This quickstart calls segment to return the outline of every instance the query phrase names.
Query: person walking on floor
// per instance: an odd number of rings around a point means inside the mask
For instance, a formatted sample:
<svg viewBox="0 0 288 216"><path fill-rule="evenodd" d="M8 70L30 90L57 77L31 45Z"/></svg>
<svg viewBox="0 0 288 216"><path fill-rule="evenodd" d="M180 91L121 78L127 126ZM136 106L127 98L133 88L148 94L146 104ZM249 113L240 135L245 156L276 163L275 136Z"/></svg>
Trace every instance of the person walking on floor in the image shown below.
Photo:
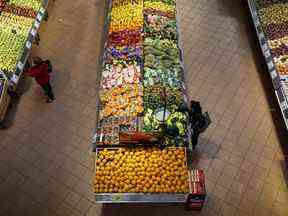
<svg viewBox="0 0 288 216"><path fill-rule="evenodd" d="M42 88L46 96L47 94L48 98L46 102L49 103L53 102L55 98L53 92L52 93L52 88L50 84L50 73L52 72L52 68L51 64L49 60L43 61L40 57L36 57L33 59L34 65L23 73L31 77L35 78L35 80Z"/></svg>
<svg viewBox="0 0 288 216"><path fill-rule="evenodd" d="M203 122L203 117L202 108L200 104L201 103L196 101L192 101L190 102L189 113L189 121L191 129L191 140L193 148L194 151L198 143L198 139L201 132L200 131L201 126L202 128Z"/></svg>

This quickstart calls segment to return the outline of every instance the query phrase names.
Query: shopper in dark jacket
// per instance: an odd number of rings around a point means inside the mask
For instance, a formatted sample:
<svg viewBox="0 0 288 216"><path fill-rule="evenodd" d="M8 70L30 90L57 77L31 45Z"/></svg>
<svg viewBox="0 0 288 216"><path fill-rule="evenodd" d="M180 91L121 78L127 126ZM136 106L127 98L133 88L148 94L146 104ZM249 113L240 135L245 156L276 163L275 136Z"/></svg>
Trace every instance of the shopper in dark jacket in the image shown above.
<svg viewBox="0 0 288 216"><path fill-rule="evenodd" d="M189 112L189 121L191 129L191 140L193 148L193 150L195 149L198 143L198 139L200 134L200 128L203 122L203 120L202 116L203 116L201 107L200 102L195 101L191 101L190 103Z"/></svg>
<svg viewBox="0 0 288 216"><path fill-rule="evenodd" d="M36 79L34 80L41 86L44 91L44 93L48 96L47 103L51 103L55 99L53 94L51 85L50 84L50 74L49 74L51 71L50 61L49 60L45 61L38 57L37 57L33 59L33 61L35 65L29 69L25 71L25 74Z"/></svg>

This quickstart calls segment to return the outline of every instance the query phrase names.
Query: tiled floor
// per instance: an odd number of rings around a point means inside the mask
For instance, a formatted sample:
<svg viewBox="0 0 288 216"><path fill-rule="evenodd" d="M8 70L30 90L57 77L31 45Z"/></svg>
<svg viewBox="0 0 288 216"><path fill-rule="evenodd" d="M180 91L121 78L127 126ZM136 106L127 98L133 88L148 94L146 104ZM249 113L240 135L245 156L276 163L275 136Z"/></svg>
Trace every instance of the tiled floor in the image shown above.
<svg viewBox="0 0 288 216"><path fill-rule="evenodd" d="M67 216L82 215L96 216L127 215L227 215L288 216L288 191L287 186L288 172L284 146L288 144L288 135L284 129L275 96L271 93L272 85L257 46L257 42L244 7L236 1L226 0L178 0L178 6L185 57L187 85L190 98L200 100L204 109L209 111L213 120L212 126L201 136L199 145L194 157L194 166L206 170L208 196L206 204L202 212L186 212L180 205L125 205L103 206L94 203L91 190L92 168L93 161L89 150L91 134L95 124L96 85L98 62L98 57L101 47L104 6L104 0L64 0L49 4L50 20L41 27L41 45L34 48L33 55L39 55L52 61L55 70L52 82L57 100L52 104L46 104L39 87L29 79L22 80L19 91L23 93L20 100L15 104L8 116L8 129L0 131L0 215L44 216L49 215Z"/></svg>

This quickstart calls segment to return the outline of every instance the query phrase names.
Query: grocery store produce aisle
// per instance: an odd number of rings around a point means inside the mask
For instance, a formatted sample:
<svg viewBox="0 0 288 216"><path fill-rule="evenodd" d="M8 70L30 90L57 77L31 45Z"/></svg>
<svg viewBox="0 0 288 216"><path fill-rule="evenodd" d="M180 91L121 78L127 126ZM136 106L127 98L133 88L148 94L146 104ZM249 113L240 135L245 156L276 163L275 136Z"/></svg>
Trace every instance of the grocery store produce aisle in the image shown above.
<svg viewBox="0 0 288 216"><path fill-rule="evenodd" d="M158 206L136 205L101 206L94 203L91 184L94 174L89 168L89 149L91 133L95 125L96 75L98 56L100 51L101 35L104 18L104 1L98 0L85 1L81 0L73 1L63 0L50 3L49 10L50 20L41 26L41 42L39 47L35 47L33 55L39 55L52 61L55 71L52 82L57 100L54 103L47 105L39 87L28 79L22 81L21 89L24 93L16 107L11 119L11 124L8 129L0 131L0 215L57 215L61 216L88 215L206 215L288 215L285 204L288 200L286 181L287 171L281 145L281 124L275 125L276 121L281 121L275 98L268 90L273 88L268 74L263 76L265 68L257 67L261 62L255 58L255 45L253 32L248 25L248 19L243 7L229 0L177 0L181 26L186 68L187 85L190 98L200 100L204 109L211 113L213 124L201 137L194 165L205 170L207 177L208 200L201 213L186 212L181 206L169 205ZM272 108L277 110L271 117Z"/></svg>

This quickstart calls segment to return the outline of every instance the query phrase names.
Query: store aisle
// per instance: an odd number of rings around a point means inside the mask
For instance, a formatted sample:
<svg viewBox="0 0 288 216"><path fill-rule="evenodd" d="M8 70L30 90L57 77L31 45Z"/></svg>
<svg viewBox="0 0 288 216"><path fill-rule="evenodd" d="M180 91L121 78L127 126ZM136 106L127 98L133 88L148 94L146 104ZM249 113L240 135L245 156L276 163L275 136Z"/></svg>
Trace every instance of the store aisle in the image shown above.
<svg viewBox="0 0 288 216"><path fill-rule="evenodd" d="M128 205L102 206L94 203L91 185L93 174L89 152L91 134L95 124L95 115L97 63L101 45L101 36L104 17L104 0L81 0L73 1L63 0L50 3L49 9L50 17L49 21L41 26L41 42L39 47L35 47L33 55L39 55L52 61L55 71L52 82L56 97L55 103L47 105L39 87L28 79L22 81L21 91L25 92L11 114L9 128L0 132L0 215L8 216L13 215L41 216L52 215L64 216L85 215L93 216L130 215L228 215L272 215L283 216L288 215L286 204L288 200L287 180L288 174L282 147L285 143L284 136L288 137L281 129L281 119L274 95L270 93L272 86L268 73L264 74L265 67L261 65L261 55L257 57L256 44L252 30L248 25L248 17L243 8L238 2L227 0L178 0L178 5L185 58L187 86L190 98L201 101L203 108L211 113L213 124L206 133L201 136L198 151L195 155L194 166L206 170L208 196L206 205L201 213L187 212L181 206L169 205L156 206L152 205Z"/></svg>

